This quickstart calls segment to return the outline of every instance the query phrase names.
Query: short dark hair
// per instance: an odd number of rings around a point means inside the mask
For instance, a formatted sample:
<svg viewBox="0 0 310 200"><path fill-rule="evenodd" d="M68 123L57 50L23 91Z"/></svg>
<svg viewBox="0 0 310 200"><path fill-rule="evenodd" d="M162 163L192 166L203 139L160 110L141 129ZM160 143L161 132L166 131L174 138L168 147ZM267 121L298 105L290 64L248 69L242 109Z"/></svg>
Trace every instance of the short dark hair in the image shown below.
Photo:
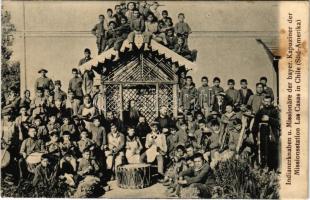
<svg viewBox="0 0 310 200"><path fill-rule="evenodd" d="M184 146L182 145L178 145L176 148L176 150L180 150L179 149L183 151L184 152L186 152L186 150Z"/></svg>
<svg viewBox="0 0 310 200"><path fill-rule="evenodd" d="M203 154L201 153L196 153L193 155L193 159L200 158L203 160L204 160Z"/></svg>
<svg viewBox="0 0 310 200"><path fill-rule="evenodd" d="M247 83L247 80L246 79L242 79L241 78L240 83Z"/></svg>
<svg viewBox="0 0 310 200"><path fill-rule="evenodd" d="M264 99L272 99L272 97L268 94L264 96Z"/></svg>
<svg viewBox="0 0 310 200"><path fill-rule="evenodd" d="M114 5L116 6L113 8L117 9L115 8L120 7L120 5Z"/></svg>
<svg viewBox="0 0 310 200"><path fill-rule="evenodd" d="M186 149L190 148L194 148L195 147L191 144L187 144L189 145L186 145L185 149L186 147Z"/></svg>
<svg viewBox="0 0 310 200"><path fill-rule="evenodd" d="M92 51L88 48L86 48L85 47L84 52L86 52L90 54L91 52Z"/></svg>
<svg viewBox="0 0 310 200"><path fill-rule="evenodd" d="M237 125L242 124L242 123L241 119L237 118L233 120L233 125Z"/></svg>
<svg viewBox="0 0 310 200"><path fill-rule="evenodd" d="M186 79L191 79L192 81L192 77L190 76L186 76Z"/></svg>
<svg viewBox="0 0 310 200"><path fill-rule="evenodd" d="M135 2L132 1L127 3L127 9L129 6L129 4L133 4L136 8L136 6Z"/></svg>
<svg viewBox="0 0 310 200"><path fill-rule="evenodd" d="M267 82L267 78L264 76L263 75L260 79L261 80L259 81L264 80Z"/></svg>
<svg viewBox="0 0 310 200"><path fill-rule="evenodd" d="M101 17L105 18L106 17L102 14L100 14L99 17Z"/></svg>
<svg viewBox="0 0 310 200"><path fill-rule="evenodd" d="M122 19L126 19L125 20L127 23L128 19L127 17L122 15L121 17L121 21Z"/></svg>
<svg viewBox="0 0 310 200"><path fill-rule="evenodd" d="M136 11L138 11L138 12L140 16L140 12L139 11L136 7L135 9L134 7L133 12Z"/></svg>
<svg viewBox="0 0 310 200"><path fill-rule="evenodd" d="M263 84L261 83L256 83L256 87L258 87L260 84L263 88Z"/></svg>
<svg viewBox="0 0 310 200"><path fill-rule="evenodd" d="M78 69L77 68L73 68L72 71L73 72L74 72L78 73Z"/></svg>
<svg viewBox="0 0 310 200"><path fill-rule="evenodd" d="M162 13L162 14L165 13L168 15L168 11L167 10L163 10Z"/></svg>
<svg viewBox="0 0 310 200"><path fill-rule="evenodd" d="M179 12L178 17L181 16L185 17L184 13L180 13Z"/></svg>
<svg viewBox="0 0 310 200"><path fill-rule="evenodd" d="M220 126L220 122L219 124L218 120L214 119L210 121L210 126Z"/></svg>
<svg viewBox="0 0 310 200"><path fill-rule="evenodd" d="M218 77L214 77L213 80L213 82L217 81L221 82L220 78Z"/></svg>
<svg viewBox="0 0 310 200"><path fill-rule="evenodd" d="M108 13L109 11L113 13L113 10L110 8L108 8L107 11Z"/></svg>
<svg viewBox="0 0 310 200"><path fill-rule="evenodd" d="M202 119L198 121L198 124L202 124L201 123L205 124L205 120Z"/></svg>
<svg viewBox="0 0 310 200"><path fill-rule="evenodd" d="M234 79L230 79L227 81L228 84L233 83L231 84L235 84L235 80Z"/></svg>
<svg viewBox="0 0 310 200"><path fill-rule="evenodd" d="M205 79L206 80L208 81L208 77L204 76L201 78L201 81Z"/></svg>

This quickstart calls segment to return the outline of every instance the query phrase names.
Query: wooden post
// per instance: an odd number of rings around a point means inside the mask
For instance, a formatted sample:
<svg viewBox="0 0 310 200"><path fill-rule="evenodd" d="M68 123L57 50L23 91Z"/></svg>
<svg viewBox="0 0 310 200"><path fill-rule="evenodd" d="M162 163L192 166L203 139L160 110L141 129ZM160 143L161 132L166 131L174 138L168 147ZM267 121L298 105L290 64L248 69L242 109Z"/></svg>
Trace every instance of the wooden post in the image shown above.
<svg viewBox="0 0 310 200"><path fill-rule="evenodd" d="M121 83L119 86L119 99L120 103L119 101L120 110L119 108L120 114L120 119L123 120L123 86Z"/></svg>
<svg viewBox="0 0 310 200"><path fill-rule="evenodd" d="M107 88L105 84L101 83L104 91L105 91L104 97L105 96L104 101L104 105L105 107L104 112L104 116L106 119L107 113Z"/></svg>
<svg viewBox="0 0 310 200"><path fill-rule="evenodd" d="M160 115L159 114L159 83L156 83L156 116Z"/></svg>
<svg viewBox="0 0 310 200"><path fill-rule="evenodd" d="M174 84L173 87L173 114L176 119L178 112L178 84Z"/></svg>

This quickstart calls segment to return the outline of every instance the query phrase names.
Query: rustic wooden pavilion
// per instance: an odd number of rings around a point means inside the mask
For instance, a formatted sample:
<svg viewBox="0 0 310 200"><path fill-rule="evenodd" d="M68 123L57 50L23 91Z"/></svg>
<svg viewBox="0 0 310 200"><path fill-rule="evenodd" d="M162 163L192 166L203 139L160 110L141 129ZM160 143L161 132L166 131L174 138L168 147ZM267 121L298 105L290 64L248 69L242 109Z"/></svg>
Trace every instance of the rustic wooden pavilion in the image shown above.
<svg viewBox="0 0 310 200"><path fill-rule="evenodd" d="M112 111L117 112L122 120L123 118L123 111L128 109L129 100L135 100L138 109L146 118L148 122L153 121L158 115L160 108L164 106L168 108L168 112L176 116L178 110L179 74L182 70L195 67L193 63L185 58L153 40L151 42L151 51L144 51L142 47L142 43L137 40L135 42L136 48L128 52L128 41L124 42L119 55L120 59L114 61L115 53L113 49L106 51L94 58L80 67L81 72L92 69L100 75L101 83L105 87L106 95L106 108L105 112Z"/></svg>

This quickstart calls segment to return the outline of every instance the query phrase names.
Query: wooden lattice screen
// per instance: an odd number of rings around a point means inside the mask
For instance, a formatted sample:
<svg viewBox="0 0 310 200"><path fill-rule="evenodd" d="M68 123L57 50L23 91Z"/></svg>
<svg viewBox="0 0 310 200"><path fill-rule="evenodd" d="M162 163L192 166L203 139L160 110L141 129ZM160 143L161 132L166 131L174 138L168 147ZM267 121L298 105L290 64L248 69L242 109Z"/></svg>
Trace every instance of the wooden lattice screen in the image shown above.
<svg viewBox="0 0 310 200"><path fill-rule="evenodd" d="M177 111L177 92L178 88L177 83L177 77L172 68L171 62L166 61L164 58L152 55L152 54L139 53L130 56L122 62L113 67L113 70L107 76L103 77L103 83L106 89L106 111L113 111L119 115L122 120L122 111L129 109L128 108L128 103L131 99L136 101L136 105L139 110L146 118L148 122L152 121L158 116L159 110L163 106L167 107L169 113L176 115Z"/></svg>

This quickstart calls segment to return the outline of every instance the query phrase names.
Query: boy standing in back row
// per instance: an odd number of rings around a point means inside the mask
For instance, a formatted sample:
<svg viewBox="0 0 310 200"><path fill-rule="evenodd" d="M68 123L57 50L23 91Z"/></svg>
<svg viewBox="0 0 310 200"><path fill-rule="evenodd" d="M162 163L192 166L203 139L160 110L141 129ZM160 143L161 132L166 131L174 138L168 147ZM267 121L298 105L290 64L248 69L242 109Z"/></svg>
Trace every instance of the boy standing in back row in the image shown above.
<svg viewBox="0 0 310 200"><path fill-rule="evenodd" d="M106 42L105 37L105 33L104 22L105 18L103 14L99 15L99 23L95 25L91 32L95 37L96 35L97 40L96 41L98 50L98 54L100 54L105 48Z"/></svg>

